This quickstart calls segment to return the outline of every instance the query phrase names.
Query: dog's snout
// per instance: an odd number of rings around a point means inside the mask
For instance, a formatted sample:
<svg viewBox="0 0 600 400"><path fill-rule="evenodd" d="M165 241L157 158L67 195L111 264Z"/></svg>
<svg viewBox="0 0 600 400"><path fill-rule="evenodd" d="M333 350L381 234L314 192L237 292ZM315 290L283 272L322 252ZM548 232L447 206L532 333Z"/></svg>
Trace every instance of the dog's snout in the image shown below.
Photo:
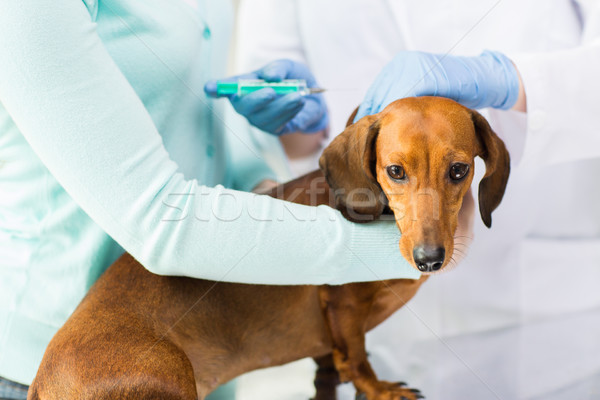
<svg viewBox="0 0 600 400"><path fill-rule="evenodd" d="M413 253L413 257L418 269L422 272L429 272L438 271L442 267L445 257L445 249L442 247L437 247L419 246L414 248Z"/></svg>

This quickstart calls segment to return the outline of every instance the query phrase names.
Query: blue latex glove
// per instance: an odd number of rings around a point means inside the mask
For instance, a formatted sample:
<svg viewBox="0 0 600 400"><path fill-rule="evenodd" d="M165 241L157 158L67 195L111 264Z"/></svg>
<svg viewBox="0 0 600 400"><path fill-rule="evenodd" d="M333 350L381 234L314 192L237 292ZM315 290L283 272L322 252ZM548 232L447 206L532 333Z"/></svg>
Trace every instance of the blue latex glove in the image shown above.
<svg viewBox="0 0 600 400"><path fill-rule="evenodd" d="M242 96L234 95L226 95L237 112L246 117L251 124L264 131L277 135L295 132L312 133L318 132L326 128L328 124L328 112L322 94L314 94L303 96L297 93L291 93L283 96L277 95L272 88L265 88ZM317 87L316 80L306 65L289 60L277 60L254 72L225 79L223 81L235 81L239 79L263 79L269 82L276 82L286 79L305 79L308 87ZM216 80L208 82L204 88L207 95L211 97L217 98Z"/></svg>
<svg viewBox="0 0 600 400"><path fill-rule="evenodd" d="M516 69L510 60L500 52L485 51L479 56L465 57L446 55L439 55L421 52L405 51L399 54L383 68L369 89L358 111L355 121L365 116L377 113L390 103L400 98L415 96L440 96L450 98L470 108L481 108L490 107L502 109L509 109L516 103L519 92L519 77Z"/></svg>

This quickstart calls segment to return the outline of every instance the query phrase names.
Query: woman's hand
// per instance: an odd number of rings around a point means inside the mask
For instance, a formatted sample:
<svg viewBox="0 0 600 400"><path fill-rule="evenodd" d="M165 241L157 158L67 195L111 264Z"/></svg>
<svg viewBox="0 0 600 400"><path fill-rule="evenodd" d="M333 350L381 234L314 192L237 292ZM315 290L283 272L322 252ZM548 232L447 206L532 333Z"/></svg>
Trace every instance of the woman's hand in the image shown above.
<svg viewBox="0 0 600 400"><path fill-rule="evenodd" d="M313 133L322 131L328 126L328 113L323 96L319 94L304 95L293 93L282 96L277 95L273 89L265 88L242 96L236 95L226 95L237 112L246 117L251 124L262 130L278 136L292 132ZM223 81L236 81L240 79L263 79L269 82L276 82L286 79L305 79L308 87L317 87L316 80L306 65L289 60L284 60L275 61L256 71L247 74L227 78ZM209 81L204 89L208 96L216 98L217 94L216 81Z"/></svg>
<svg viewBox="0 0 600 400"><path fill-rule="evenodd" d="M450 98L470 108L481 108L490 107L502 109L509 109L514 106L519 96L519 75L513 63L500 52L484 51L480 56L470 57L463 57L448 55L439 55L421 52L403 51L384 67L368 90L356 116L355 121L367 115L378 113L390 103L400 98L416 96L440 96Z"/></svg>

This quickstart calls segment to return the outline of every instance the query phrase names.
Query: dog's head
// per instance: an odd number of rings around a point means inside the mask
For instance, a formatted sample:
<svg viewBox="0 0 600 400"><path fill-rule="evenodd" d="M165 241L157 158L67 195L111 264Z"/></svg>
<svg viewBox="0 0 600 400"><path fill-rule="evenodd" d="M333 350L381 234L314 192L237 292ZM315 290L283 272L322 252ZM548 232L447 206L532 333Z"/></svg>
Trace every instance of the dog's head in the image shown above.
<svg viewBox="0 0 600 400"><path fill-rule="evenodd" d="M437 97L420 97L397 100L375 115L367 116L348 126L324 151L319 163L335 195L336 205L347 218L358 222L371 220L388 210L392 211L401 232L400 249L404 257L422 272L433 272L441 269L449 263L454 251L454 237L463 200L472 183L475 157L479 156L485 161L486 172L479 185L479 206L481 217L486 226L491 227L491 213L500 203L508 180L510 165L509 155L503 143L480 114L451 100Z"/></svg>

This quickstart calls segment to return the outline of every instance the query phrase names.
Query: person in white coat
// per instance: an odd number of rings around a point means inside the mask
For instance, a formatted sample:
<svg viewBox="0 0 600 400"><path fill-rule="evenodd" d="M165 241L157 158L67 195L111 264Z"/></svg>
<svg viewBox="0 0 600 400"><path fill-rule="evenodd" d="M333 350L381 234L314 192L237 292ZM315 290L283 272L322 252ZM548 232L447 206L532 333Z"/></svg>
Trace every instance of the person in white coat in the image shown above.
<svg viewBox="0 0 600 400"><path fill-rule="evenodd" d="M469 0L448 3L437 0L404 1L400 0L242 0L239 13L237 64L240 71L250 70L276 58L288 58L307 64L321 86L327 89L325 96L330 112L330 128L316 135L284 138L285 149L297 159L290 161L295 174L315 169L320 151L342 130L349 115L364 99L382 69L390 67L402 52L413 50L445 56L476 56L488 49L503 53L516 67L526 96L513 110L487 109L482 110L494 129L505 142L511 154L512 170L506 194L494 218L494 225L490 230L477 221L469 255L454 271L431 278L408 306L402 309L369 336L369 348L375 368L384 377L392 379L407 368L399 352L422 340L485 332L600 308L600 174L600 100L600 2L593 0L551 0L526 2L515 0ZM483 164L477 164L475 183L484 171ZM549 388L541 385L531 390L540 395ZM584 368L578 368L581 375L590 372Z"/></svg>

